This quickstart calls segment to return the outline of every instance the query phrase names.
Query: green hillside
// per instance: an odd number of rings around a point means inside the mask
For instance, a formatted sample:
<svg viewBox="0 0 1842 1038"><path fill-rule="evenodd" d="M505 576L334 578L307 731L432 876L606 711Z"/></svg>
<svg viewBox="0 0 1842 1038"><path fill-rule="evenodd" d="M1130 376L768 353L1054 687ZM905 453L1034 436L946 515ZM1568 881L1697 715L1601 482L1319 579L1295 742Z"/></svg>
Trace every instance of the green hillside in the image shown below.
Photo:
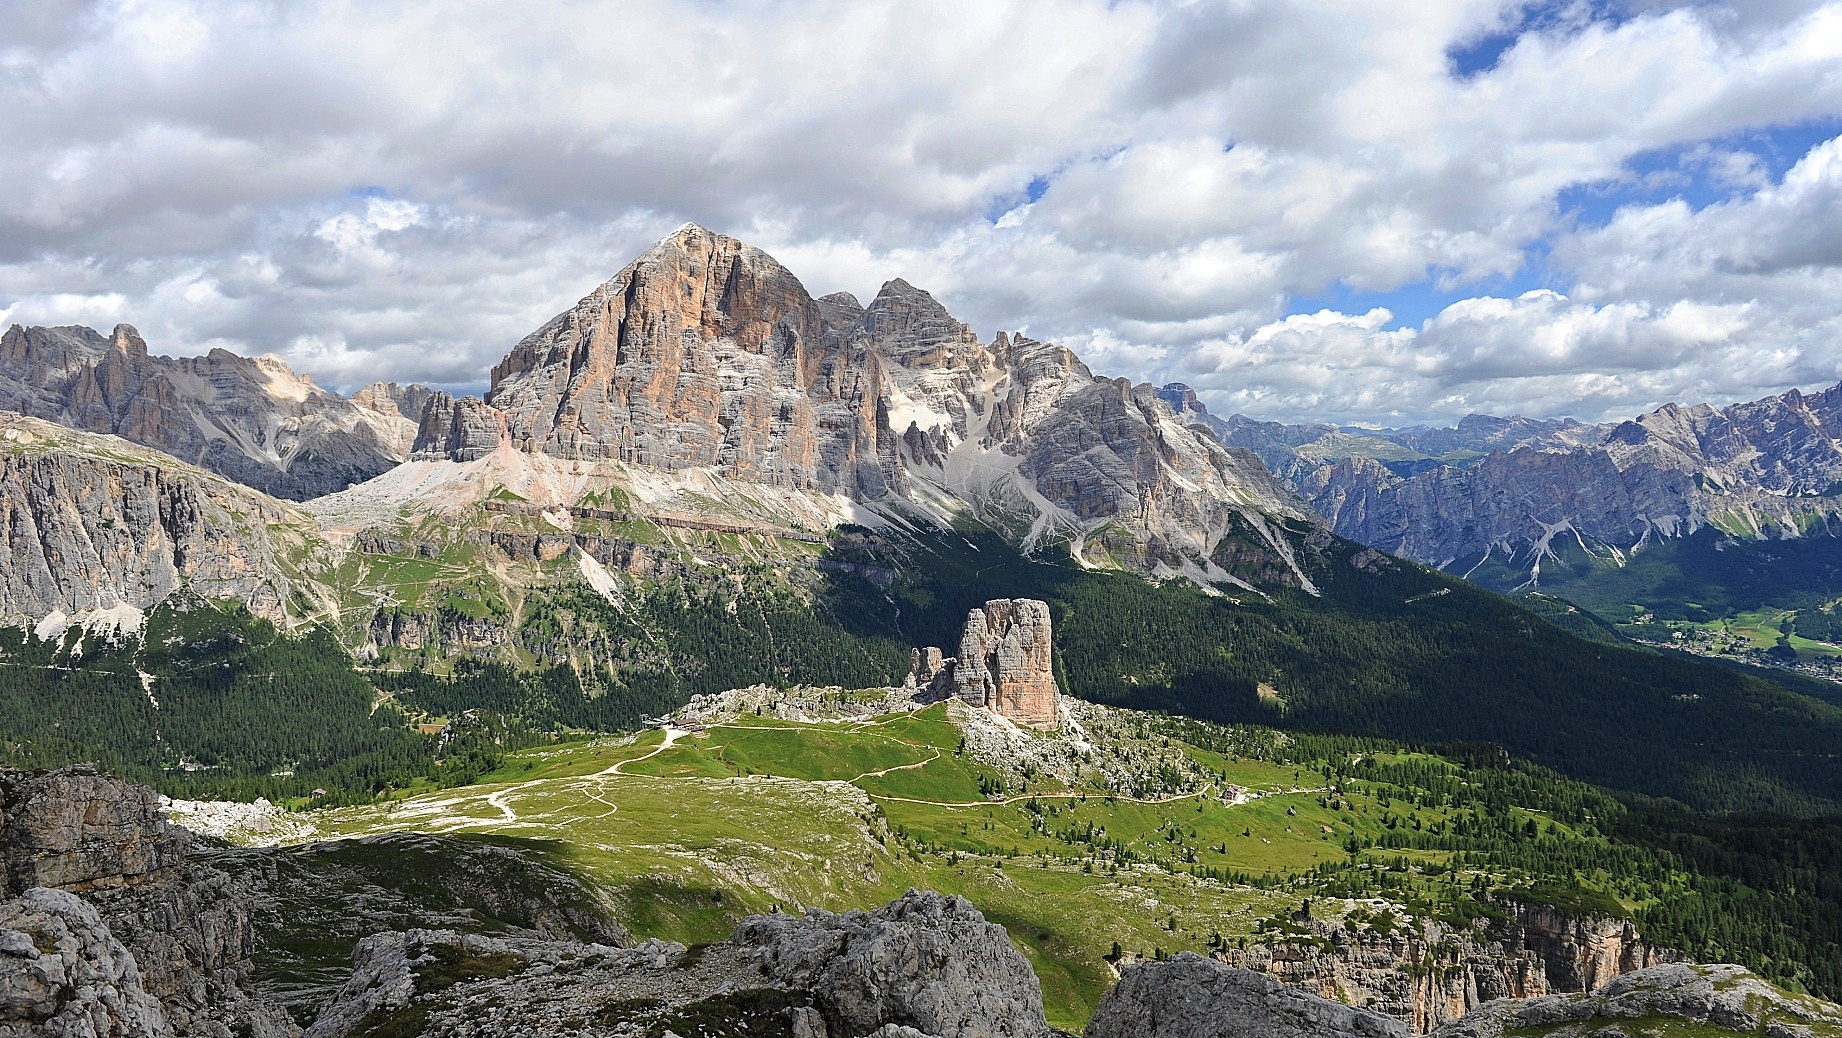
<svg viewBox="0 0 1842 1038"><path fill-rule="evenodd" d="M1212 596L1183 581L1155 585L1131 576L1024 559L994 536L968 533L905 545L903 574L891 590L839 581L832 585L832 611L868 629L875 619L899 628L909 643L951 645L966 608L987 597L1037 596L1052 604L1063 687L1081 698L1220 721L1268 723L1289 729L1350 732L1404 739L1489 742L1570 775L1605 786L1678 799L1703 809L1828 812L1842 802L1842 710L1761 678L1699 661L1617 644L1599 629L1584 638L1459 579L1334 539L1300 549L1321 595L1285 590ZM1278 695L1262 699L1262 684Z"/></svg>
<svg viewBox="0 0 1842 1038"><path fill-rule="evenodd" d="M1780 540L1733 537L1709 527L1686 537L1654 540L1634 553L1588 552L1575 541L1558 542L1541 566L1540 589L1587 609L1632 638L1776 665L1800 663L1842 677L1842 538L1819 535ZM1527 568L1489 559L1468 576L1485 587L1507 591L1529 582ZM1842 687L1830 693L1842 699Z"/></svg>
<svg viewBox="0 0 1842 1038"><path fill-rule="evenodd" d="M984 528L960 531L877 535L846 530L817 570L760 563L717 581L698 571L633 585L618 603L566 581L522 590L522 623L504 647L478 658L398 653L356 669L328 630L289 638L236 609L157 610L143 645L41 643L25 630L0 633L0 676L16 691L0 700L0 725L9 759L33 764L91 758L170 790L287 797L324 789L337 798L468 779L491 765L499 749L564 733L623 730L701 694L758 683L864 686L899 683L912 645L940 645L952 654L966 610L992 597L1044 598L1056 621L1058 675L1065 690L1084 699L1211 720L1417 740L1491 743L1578 779L1719 811L1833 812L1842 801L1842 710L1754 674L1625 645L1563 604L1538 603L1550 620L1455 578L1300 530L1297 551L1321 594L1282 589L1211 594L1185 581L1162 582L1023 556ZM433 737L408 730L411 723L438 725L478 710L457 732L478 754L435 760Z"/></svg>
<svg viewBox="0 0 1842 1038"><path fill-rule="evenodd" d="M771 716L790 697L824 698L804 689L760 695L706 729L518 750L480 785L308 816L324 837L405 830L524 838L614 892L630 930L695 943L722 938L742 915L772 909L870 907L915 886L965 895L1008 930L1042 977L1052 1022L1078 1027L1113 977L1107 961L1120 954L1150 957L1300 933L1289 915L1307 899L1315 916L1366 929L1394 929L1432 918L1461 929L1519 899L1543 901L1575 914L1634 916L1650 938L1705 956L1736 958L1782 983L1828 993L1838 989L1842 839L1763 823L1737 838L1684 825L1662 808L1626 805L1598 790L1491 752L1442 754L1371 740L1309 737L1097 708L1078 708L1079 731L1019 734L999 753L989 746L993 724L957 703L851 720L793 722ZM1761 841L1789 840L1772 868L1752 873Z"/></svg>

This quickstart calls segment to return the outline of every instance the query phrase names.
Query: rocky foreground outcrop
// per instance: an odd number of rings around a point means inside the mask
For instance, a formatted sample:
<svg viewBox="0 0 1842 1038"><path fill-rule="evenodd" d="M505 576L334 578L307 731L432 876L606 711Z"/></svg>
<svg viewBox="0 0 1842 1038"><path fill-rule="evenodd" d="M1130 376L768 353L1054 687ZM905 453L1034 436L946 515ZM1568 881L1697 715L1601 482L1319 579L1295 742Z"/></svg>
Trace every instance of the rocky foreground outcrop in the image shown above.
<svg viewBox="0 0 1842 1038"><path fill-rule="evenodd" d="M0 905L0 1038L104 1038L167 1038L173 1033L160 1002L146 991L135 957L117 940L91 904L73 894L40 886Z"/></svg>
<svg viewBox="0 0 1842 1038"><path fill-rule="evenodd" d="M1543 904L1506 903L1507 916L1462 929L1427 920L1407 929L1378 931L1313 920L1309 936L1294 940L1226 949L1214 954L1224 963L1264 973L1292 988L1358 1006L1403 1022L1413 1034L1425 1034L1493 1000L1533 998L1556 993L1586 993L1602 988L1619 976L1659 964L1680 961L1681 954L1646 943L1629 920L1618 918L1573 918Z"/></svg>
<svg viewBox="0 0 1842 1038"><path fill-rule="evenodd" d="M1019 724L1040 728L1055 728L1059 723L1059 688L1053 670L1051 616L1047 603L1031 599L996 599L971 609L963 628L958 657L944 657L937 646L913 650L906 686L922 697L934 699L955 696L972 705L984 707Z"/></svg>
<svg viewBox="0 0 1842 1038"><path fill-rule="evenodd" d="M184 833L170 825L162 815L159 795L146 787L126 783L85 765L36 774L0 768L0 896L15 897L36 886L78 891L137 886L169 876L186 858Z"/></svg>
<svg viewBox="0 0 1842 1038"><path fill-rule="evenodd" d="M1634 1022L1642 1021L1651 1030L1662 1020L1666 1034L1670 1022L1775 1038L1808 1038L1812 1035L1842 1033L1842 1007L1805 996L1789 996L1738 965L1660 965L1618 978L1594 994L1555 995L1528 1000L1495 1002L1435 1032L1437 1038L1500 1038L1510 1032L1613 1037L1628 1034Z"/></svg>
<svg viewBox="0 0 1842 1038"><path fill-rule="evenodd" d="M86 1007L79 1022L59 1023L57 1014L32 1024L22 1035L174 1035L180 1038L286 1038L297 1030L283 1014L253 993L251 982L256 933L243 895L223 872L189 859L189 836L162 818L156 793L80 765L39 774L0 768L0 864L4 864L6 902L0 913L22 919L56 918L67 934L37 948L57 952L58 960L19 953L0 960L0 990L42 990L55 966L66 979L57 998ZM40 1011L27 1007L21 1021Z"/></svg>
<svg viewBox="0 0 1842 1038"><path fill-rule="evenodd" d="M1147 964L1127 970L1120 981L1104 996L1084 1033L1086 1038L1327 1038L1406 1038L1406 1028L1396 1020L1297 991L1261 974L1225 965L1187 951L1164 962Z"/></svg>
<svg viewBox="0 0 1842 1038"><path fill-rule="evenodd" d="M171 1035L175 1038L288 1038L299 1031L289 1009L309 1020L350 975L353 946L378 933L408 926L451 926L534 945L557 941L611 948L629 943L605 894L565 870L514 848L460 838L402 834L264 850L201 847L162 816L158 794L81 765L36 774L0 768L0 920L0 971L0 1035Z"/></svg>
<svg viewBox="0 0 1842 1038"><path fill-rule="evenodd" d="M1497 1000L1432 1032L1435 1038L1503 1038L1508 1034L1619 1038L1633 1033L1699 1035L1724 1032L1782 1038L1842 1033L1842 1006L1779 991L1740 966L1663 964L1618 977L1599 992ZM1400 1021L1287 988L1267 976L1184 952L1167 961L1130 968L1102 1001L1085 1032L1085 1038L1402 1038L1407 1034Z"/></svg>
<svg viewBox="0 0 1842 1038"><path fill-rule="evenodd" d="M335 1038L396 1027L431 1036L507 1036L540 1033L621 1036L698 1032L699 1023L733 1033L791 1034L800 1038L925 1035L948 1038L1047 1038L1037 977L1006 935L963 899L913 892L876 911L756 916L743 921L728 940L692 952L677 944L655 940L628 951L593 945L498 939L438 930L382 934L364 941L355 952L353 976L306 1032L307 1038Z"/></svg>
<svg viewBox="0 0 1842 1038"><path fill-rule="evenodd" d="M506 847L412 834L310 845L285 851L192 851L184 835L159 818L153 793L82 767L32 774L0 770L0 858L7 884L0 906L0 1038L295 1038L301 1029L267 997L277 983L292 984L312 1038L510 1038L538 1033L573 1038L752 1035L794 1038L1049 1038L1039 982L1006 933L962 899L914 891L875 911L750 916L724 941L694 949L656 939L631 949L593 890L568 873ZM1521 1033L1625 1038L1633 1021L1647 1034L1730 1032L1774 1038L1821 1038L1842 1033L1842 1007L1778 991L1737 966L1649 967L1613 978L1593 993L1491 1001L1433 1031L1435 1038L1500 1038ZM1271 976L1185 952L1167 961L1128 966L1087 1025L1087 1038L1406 1038L1403 1021L1290 988ZM1542 968L1597 970L1632 961L1631 947L1574 928L1577 949ZM352 954L334 978L322 952L343 943ZM427 921L443 927L377 928ZM1564 951L1569 934L1548 935Z"/></svg>
<svg viewBox="0 0 1842 1038"><path fill-rule="evenodd" d="M254 989L304 1023L311 1022L329 996L340 989L351 973L353 948L379 932L438 929L502 938L626 947L632 940L616 919L609 895L567 870L524 851L482 840L411 833L399 833L278 848L216 849L198 855L212 867L228 874L255 927Z"/></svg>
<svg viewBox="0 0 1842 1038"><path fill-rule="evenodd" d="M384 472L401 461L415 433L424 388L382 384L367 389L362 402L327 392L271 354L249 359L219 348L199 357L172 358L150 355L147 344L133 327L122 323L108 337L86 327L10 327L0 338L0 410L14 411L92 433L112 434L175 456L280 498L302 500L332 492Z"/></svg>

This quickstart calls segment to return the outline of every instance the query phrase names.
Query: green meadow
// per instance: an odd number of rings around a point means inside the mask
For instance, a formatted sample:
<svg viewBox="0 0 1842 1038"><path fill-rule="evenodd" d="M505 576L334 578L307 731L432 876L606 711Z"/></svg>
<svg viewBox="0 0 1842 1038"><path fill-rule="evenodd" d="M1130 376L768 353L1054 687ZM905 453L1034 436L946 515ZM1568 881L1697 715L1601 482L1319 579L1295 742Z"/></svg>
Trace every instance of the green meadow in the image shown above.
<svg viewBox="0 0 1842 1038"><path fill-rule="evenodd" d="M1016 762L969 750L960 704L853 721L795 722L743 715L698 731L648 732L515 751L479 784L313 815L322 837L408 830L517 837L618 893L631 931L696 944L723 939L742 915L763 911L873 907L916 887L963 895L1007 930L1039 971L1052 1023L1077 1028L1115 976L1111 963L1118 954L1152 957L1284 933L1290 913L1311 896L1318 915L1342 915L1364 898L1383 896L1406 912L1437 913L1460 907L1482 877L1505 883L1513 870L1458 866L1458 853L1423 847L1385 848L1392 833L1456 833L1459 820L1483 816L1460 796L1354 779L1327 765L1285 759L1286 736L1089 708L1095 721L1079 740L1068 734L1016 733L1033 749ZM1402 752L1366 758L1367 766L1447 778L1461 767L1434 755ZM1505 804L1501 829L1595 840L1538 811ZM1163 792L1128 796L1106 778L1109 760L1165 777ZM1074 769L1038 768L1036 749L1067 753ZM1175 728L1210 734L1210 748L1180 738Z"/></svg>

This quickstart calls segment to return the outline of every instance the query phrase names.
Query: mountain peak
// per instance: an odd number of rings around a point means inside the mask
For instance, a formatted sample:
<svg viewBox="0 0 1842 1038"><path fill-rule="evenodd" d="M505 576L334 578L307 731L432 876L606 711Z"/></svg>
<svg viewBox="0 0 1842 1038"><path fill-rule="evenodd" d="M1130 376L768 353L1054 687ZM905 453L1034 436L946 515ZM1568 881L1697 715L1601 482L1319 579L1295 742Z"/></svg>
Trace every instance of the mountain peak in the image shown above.
<svg viewBox="0 0 1842 1038"><path fill-rule="evenodd" d="M127 356L145 358L148 354L147 344L134 326L124 323L119 323L113 328L111 343L115 349Z"/></svg>
<svg viewBox="0 0 1842 1038"><path fill-rule="evenodd" d="M1251 459L1232 455L1212 438L1165 426L1149 387L1097 381L1073 353L1017 334L986 344L932 295L899 277L885 282L866 308L844 293L816 299L773 257L736 239L688 223L591 294L520 342L495 369L483 413L457 421L425 421L416 452L466 461L501 446L578 461L611 460L668 472L699 472L785 491L839 494L863 505L909 496L919 478L1007 523L1026 547L1066 540L1088 561L1220 581L1238 580L1211 559L1226 529L1255 527L1266 549L1285 578L1309 586L1267 516L1309 521L1307 508Z"/></svg>

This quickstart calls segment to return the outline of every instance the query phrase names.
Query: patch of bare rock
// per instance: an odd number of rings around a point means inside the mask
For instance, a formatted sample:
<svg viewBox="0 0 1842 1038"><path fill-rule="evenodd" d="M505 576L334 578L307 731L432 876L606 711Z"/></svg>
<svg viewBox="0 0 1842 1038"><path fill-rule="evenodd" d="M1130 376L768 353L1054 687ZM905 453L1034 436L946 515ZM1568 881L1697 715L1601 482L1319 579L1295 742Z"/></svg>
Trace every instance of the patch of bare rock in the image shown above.
<svg viewBox="0 0 1842 1038"><path fill-rule="evenodd" d="M1361 928L1342 922L1308 919L1308 936L1217 952L1222 961L1270 975L1290 987L1347 1002L1403 1021L1415 1035L1427 1033L1497 998L1529 999L1556 993L1596 991L1622 974L1681 959L1680 953L1645 942L1629 919L1573 917L1542 904L1508 901L1501 917L1475 920L1466 928L1425 920L1403 927ZM1429 962L1433 970L1411 968Z"/></svg>
<svg viewBox="0 0 1842 1038"><path fill-rule="evenodd" d="M962 632L958 657L945 657L937 646L914 650L907 685L925 697L942 698L952 695L974 706L985 707L1013 722L1037 728L1055 728L1059 722L1059 687L1053 672L1051 615L1047 603L1031 599L995 599L970 610Z"/></svg>
<svg viewBox="0 0 1842 1038"><path fill-rule="evenodd" d="M1553 1038L1626 1038L1639 1023L1650 1034L1691 1025L1772 1038L1799 1038L1842 1033L1842 1006L1785 994L1738 966L1674 964L1654 966L1615 978L1598 992L1551 995L1533 999L1499 999L1432 1032L1435 1038L1502 1038L1507 1034L1538 1034ZM1183 952L1169 960L1132 967L1102 1001L1085 1032L1085 1038L1403 1038L1408 1032L1401 1021L1291 989L1265 975Z"/></svg>
<svg viewBox="0 0 1842 1038"><path fill-rule="evenodd" d="M1229 966L1187 951L1164 962L1149 963L1127 970L1119 983L1104 996L1086 1030L1084 1038L1226 1038L1255 1034L1264 1038L1406 1038L1407 1030L1401 1022L1294 990L1265 975Z"/></svg>
<svg viewBox="0 0 1842 1038"><path fill-rule="evenodd" d="M924 1035L951 1038L1047 1038L1038 978L1004 932L962 899L913 891L881 909L835 914L813 910L802 916L776 914L746 918L728 940L696 950L661 940L624 950L592 945L499 940L441 930L383 934L360 943L353 976L306 1032L306 1038L343 1038L399 1028L430 1036L545 1034L633 1038L720 1028L720 1032L827 1038Z"/></svg>

